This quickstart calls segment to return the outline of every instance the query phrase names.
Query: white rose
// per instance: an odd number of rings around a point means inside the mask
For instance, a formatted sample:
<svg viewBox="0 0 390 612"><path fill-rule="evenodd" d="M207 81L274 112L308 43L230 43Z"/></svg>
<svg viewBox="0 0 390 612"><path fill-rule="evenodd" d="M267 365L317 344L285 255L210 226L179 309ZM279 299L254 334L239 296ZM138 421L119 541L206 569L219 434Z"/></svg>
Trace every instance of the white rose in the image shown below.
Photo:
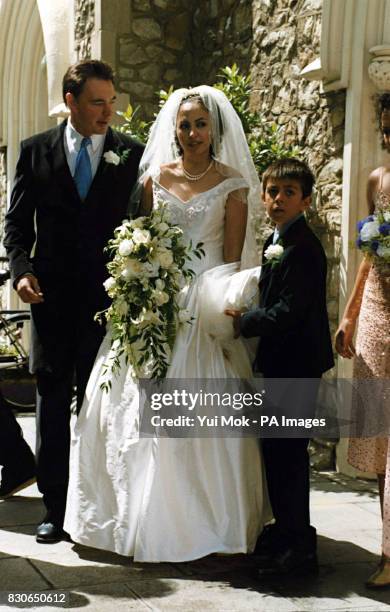
<svg viewBox="0 0 390 612"><path fill-rule="evenodd" d="M169 228L169 225L167 223L163 222L160 222L156 227L157 230L162 233L166 232Z"/></svg>
<svg viewBox="0 0 390 612"><path fill-rule="evenodd" d="M106 279L103 284L104 287L107 292L114 288L116 284L116 282L114 278L112 277L110 277Z"/></svg>
<svg viewBox="0 0 390 612"><path fill-rule="evenodd" d="M148 277L154 277L158 275L159 263L158 261L154 260L153 259L151 263L147 262L146 261L143 265L143 273Z"/></svg>
<svg viewBox="0 0 390 612"><path fill-rule="evenodd" d="M120 162L121 161L119 156L114 152L111 150L104 153L104 158L107 164L108 163L113 164L117 166Z"/></svg>
<svg viewBox="0 0 390 612"><path fill-rule="evenodd" d="M163 291L165 287L165 283L164 282L162 279L158 278L155 283L156 290Z"/></svg>
<svg viewBox="0 0 390 612"><path fill-rule="evenodd" d="M134 244L136 245L147 244L150 242L151 238L150 232L147 230L141 230L143 229L136 228L133 233L132 239Z"/></svg>
<svg viewBox="0 0 390 612"><path fill-rule="evenodd" d="M159 240L159 246L164 248L168 249L172 246L172 242L171 238L167 237L164 237Z"/></svg>
<svg viewBox="0 0 390 612"><path fill-rule="evenodd" d="M141 263L137 260L133 259L129 259L126 263L126 265L122 271L121 276L126 280L141 275L143 271L143 267Z"/></svg>
<svg viewBox="0 0 390 612"><path fill-rule="evenodd" d="M159 290L155 290L152 294L152 298L156 303L159 306L163 305L169 301L169 297L167 293L163 291Z"/></svg>
<svg viewBox="0 0 390 612"><path fill-rule="evenodd" d="M144 218L145 217L139 217L136 219L132 220L130 224L132 228L143 228Z"/></svg>
<svg viewBox="0 0 390 612"><path fill-rule="evenodd" d="M387 259L390 259L390 247L382 245L379 245L376 252L379 257Z"/></svg>
<svg viewBox="0 0 390 612"><path fill-rule="evenodd" d="M134 246L133 241L129 239L125 239L124 241L123 239L119 245L118 251L121 256L126 256L130 255L133 250Z"/></svg>
<svg viewBox="0 0 390 612"><path fill-rule="evenodd" d="M360 236L363 241L368 241L375 237L379 236L379 224L377 220L373 220L375 221L370 221L366 223L365 223L360 232Z"/></svg>
<svg viewBox="0 0 390 612"><path fill-rule="evenodd" d="M157 257L161 267L165 269L168 269L173 263L173 256L172 254L169 250L165 249L158 252Z"/></svg>
<svg viewBox="0 0 390 612"><path fill-rule="evenodd" d="M274 259L279 259L282 255L284 251L284 250L283 246L276 244L274 245L270 245L266 250L264 253L264 257L269 260Z"/></svg>

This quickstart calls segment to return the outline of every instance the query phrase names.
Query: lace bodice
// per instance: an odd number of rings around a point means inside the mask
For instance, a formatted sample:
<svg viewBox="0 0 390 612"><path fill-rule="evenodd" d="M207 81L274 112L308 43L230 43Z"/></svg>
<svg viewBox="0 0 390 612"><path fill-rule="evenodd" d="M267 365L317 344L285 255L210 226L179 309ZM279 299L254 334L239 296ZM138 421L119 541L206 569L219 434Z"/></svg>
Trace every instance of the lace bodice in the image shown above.
<svg viewBox="0 0 390 612"><path fill-rule="evenodd" d="M385 168L382 168L380 176L379 185L378 191L376 192L374 201L375 205L375 212L380 212L378 211L385 212L390 211L390 194L383 190L383 180L384 176L387 172Z"/></svg>
<svg viewBox="0 0 390 612"><path fill-rule="evenodd" d="M385 212L388 211L390 212L390 194L386 193L381 189L376 193L375 202L375 210L376 212L381 211Z"/></svg>
<svg viewBox="0 0 390 612"><path fill-rule="evenodd" d="M202 241L205 256L202 260L194 262L193 268L197 273L223 263L224 220L225 216L225 206L228 195L233 191L247 187L246 181L239 177L232 177L225 180L208 190L193 196L186 202L170 192L155 179L153 181L153 201L155 207L160 202L167 204L172 221L181 227L188 238L194 245Z"/></svg>

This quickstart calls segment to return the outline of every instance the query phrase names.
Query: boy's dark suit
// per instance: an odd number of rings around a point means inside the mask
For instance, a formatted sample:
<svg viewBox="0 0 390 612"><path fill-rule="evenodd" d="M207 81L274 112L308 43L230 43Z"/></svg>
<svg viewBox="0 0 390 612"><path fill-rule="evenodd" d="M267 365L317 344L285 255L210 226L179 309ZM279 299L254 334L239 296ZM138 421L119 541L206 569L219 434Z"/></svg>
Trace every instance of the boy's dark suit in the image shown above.
<svg viewBox="0 0 390 612"><path fill-rule="evenodd" d="M31 370L37 374L38 393L37 410L37 433L38 484L54 524L62 524L65 503L68 473L70 407L74 374L76 373L78 404L80 406L92 365L105 329L92 320L96 312L105 309L109 302L102 283L108 277L106 266L109 256L104 249L115 228L125 217L128 211L130 193L135 183L143 146L126 136L109 128L106 134L103 153L111 150L119 154L129 149L128 159L118 165L110 164L102 157L85 201L81 201L67 163L64 146L65 122L60 126L30 138L22 143L9 210L6 217L6 235L5 242L14 283L22 274L31 273L37 277L44 299L44 303L31 305L32 323Z"/></svg>
<svg viewBox="0 0 390 612"><path fill-rule="evenodd" d="M282 256L273 264L264 258L264 252L272 243L272 235L265 243L263 254L263 265L260 280L260 300L259 307L242 315L240 322L241 332L244 337L260 336L255 363L255 370L263 373L266 379L289 379L291 380L274 384L283 390L280 409L289 408L292 415L313 416L313 406L320 376L334 365L326 305L326 259L322 246L302 216L290 225L279 241L284 249ZM286 547L296 548L301 547L311 552L315 552L315 530L310 527L309 508L309 466L307 450L308 439L269 438L263 440L263 450L270 498L278 529L283 535ZM311 385L298 379L314 379Z"/></svg>

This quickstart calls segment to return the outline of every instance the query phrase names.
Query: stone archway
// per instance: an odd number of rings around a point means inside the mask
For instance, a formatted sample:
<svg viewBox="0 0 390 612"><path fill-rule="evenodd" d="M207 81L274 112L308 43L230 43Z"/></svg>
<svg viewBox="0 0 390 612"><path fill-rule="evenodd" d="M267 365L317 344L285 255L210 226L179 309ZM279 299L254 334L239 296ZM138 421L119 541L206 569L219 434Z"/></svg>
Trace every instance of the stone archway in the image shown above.
<svg viewBox="0 0 390 612"><path fill-rule="evenodd" d="M43 131L56 123L48 117L48 92L45 53L41 22L36 0L0 0L0 151L3 174L1 182L6 187L2 193L1 206L1 220L8 205L9 196L19 149L20 141L36 132ZM6 300L9 307L17 307L17 298L14 292L10 290ZM1 224L1 235L3 228Z"/></svg>

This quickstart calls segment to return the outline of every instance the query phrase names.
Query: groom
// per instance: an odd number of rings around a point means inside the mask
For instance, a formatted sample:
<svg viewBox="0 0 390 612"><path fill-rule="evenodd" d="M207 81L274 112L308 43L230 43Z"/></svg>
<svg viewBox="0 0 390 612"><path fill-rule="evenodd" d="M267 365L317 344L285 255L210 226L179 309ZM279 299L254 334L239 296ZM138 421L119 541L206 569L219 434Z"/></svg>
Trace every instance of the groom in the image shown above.
<svg viewBox="0 0 390 612"><path fill-rule="evenodd" d="M94 321L95 313L108 307L109 301L102 284L108 275L106 269L108 254L103 250L128 211L130 193L136 181L138 168L143 149L139 143L109 127L115 101L114 78L111 66L101 61L87 60L70 66L63 79L63 97L71 116L59 126L22 142L6 224L5 246L8 254L14 287L23 302L31 304L32 323L31 370L37 375L37 482L48 512L37 530L37 542L54 543L66 537L62 527L66 501L70 436L69 421L74 384L77 392L77 404L80 408L91 369L105 330Z"/></svg>

